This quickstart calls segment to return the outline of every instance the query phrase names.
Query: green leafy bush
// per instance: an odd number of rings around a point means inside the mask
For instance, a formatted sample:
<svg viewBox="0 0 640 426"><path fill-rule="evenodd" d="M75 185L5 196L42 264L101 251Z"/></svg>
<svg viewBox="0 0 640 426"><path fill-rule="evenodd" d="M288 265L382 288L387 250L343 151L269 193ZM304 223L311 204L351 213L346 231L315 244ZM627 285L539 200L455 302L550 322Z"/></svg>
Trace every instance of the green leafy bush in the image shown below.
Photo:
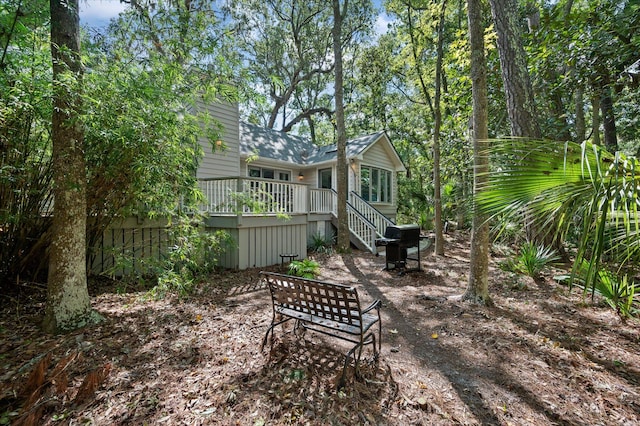
<svg viewBox="0 0 640 426"><path fill-rule="evenodd" d="M536 279L540 278L540 275L543 269L560 258L553 249L530 242L525 242L520 249L515 259L502 265L503 269L524 274Z"/></svg>
<svg viewBox="0 0 640 426"><path fill-rule="evenodd" d="M320 267L318 263L315 261L307 258L302 260L295 260L290 263L288 271L288 274L304 278L308 278L312 279L318 276Z"/></svg>
<svg viewBox="0 0 640 426"><path fill-rule="evenodd" d="M334 235L324 236L319 234L315 234L311 236L311 240L308 246L308 249L313 252L320 253L331 253L333 250L334 241L335 241Z"/></svg>
<svg viewBox="0 0 640 426"><path fill-rule="evenodd" d="M612 273L608 271L601 270L596 282L595 291L603 297L607 304L613 308L621 318L627 318L633 316L638 311L634 306L634 298L637 285L633 282L629 282L627 275L619 278Z"/></svg>
<svg viewBox="0 0 640 426"><path fill-rule="evenodd" d="M232 240L229 234L223 231L207 232L204 228L203 222L199 219L182 218L171 227L172 239L175 243L172 247L166 259L158 276L157 284L151 291L151 295L157 298L163 297L167 292L174 292L181 296L185 296L192 292L198 282L202 281L215 269L219 257Z"/></svg>
<svg viewBox="0 0 640 426"><path fill-rule="evenodd" d="M599 268L596 273L595 278L591 280L586 280L589 273L589 262L585 260L574 269L575 276L562 276L567 279L570 285L576 285L584 290L585 294L591 287L584 284L587 282L592 282L591 291L600 295L609 306L614 309L621 318L624 319L637 315L639 310L636 296L639 285L632 281L630 282L627 274L619 276L607 270Z"/></svg>

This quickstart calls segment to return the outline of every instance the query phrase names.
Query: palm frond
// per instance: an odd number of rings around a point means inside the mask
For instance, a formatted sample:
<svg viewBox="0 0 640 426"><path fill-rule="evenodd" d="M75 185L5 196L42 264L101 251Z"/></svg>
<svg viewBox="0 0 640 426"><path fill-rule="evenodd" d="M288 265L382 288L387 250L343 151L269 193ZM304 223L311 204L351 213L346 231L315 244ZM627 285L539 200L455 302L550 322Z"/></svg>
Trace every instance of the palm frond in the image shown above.
<svg viewBox="0 0 640 426"><path fill-rule="evenodd" d="M510 138L490 141L490 147L487 153L492 158L492 170L487 174L486 184L479 188L475 204L478 211L491 219L509 220L520 219L527 226L531 225L539 229L552 229L563 238L572 227L579 226L579 238L576 256L576 265L588 260L586 282L593 286L605 254L609 261L621 267L631 265L640 255L640 170L638 159L618 153L613 154L600 147L587 142L581 144Z"/></svg>

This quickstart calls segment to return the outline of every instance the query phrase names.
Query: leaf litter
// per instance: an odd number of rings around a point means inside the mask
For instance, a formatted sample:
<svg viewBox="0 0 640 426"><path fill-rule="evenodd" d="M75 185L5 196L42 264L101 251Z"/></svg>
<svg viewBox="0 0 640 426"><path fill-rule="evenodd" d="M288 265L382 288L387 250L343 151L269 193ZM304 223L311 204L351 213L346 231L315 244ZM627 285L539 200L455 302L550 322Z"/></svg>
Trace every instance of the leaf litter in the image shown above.
<svg viewBox="0 0 640 426"><path fill-rule="evenodd" d="M384 258L365 253L323 255L315 259L322 265L320 279L356 285L363 302L382 299L383 332L382 353L377 361L366 348L357 373L351 365L346 388L337 389L347 346L338 340L308 332L301 336L288 327L277 327L275 343L260 353L260 344L272 317L268 291L260 283L257 269L220 274L201 284L193 298L150 301L141 293L117 294L115 283L99 279L91 285L93 307L108 319L102 324L61 336L44 335L37 327L44 310L44 294L29 295L27 307L3 302L0 314L0 424L36 425L84 424L107 425L148 424L233 425L525 425L570 424L628 425L640 424L640 334L637 321L622 322L604 303L570 291L548 278L525 287L512 285L516 278L494 267L500 259L493 259L489 282L495 307L471 306L452 296L463 294L468 268L468 234L448 234L445 257L424 253L421 272L403 274L384 270Z"/></svg>

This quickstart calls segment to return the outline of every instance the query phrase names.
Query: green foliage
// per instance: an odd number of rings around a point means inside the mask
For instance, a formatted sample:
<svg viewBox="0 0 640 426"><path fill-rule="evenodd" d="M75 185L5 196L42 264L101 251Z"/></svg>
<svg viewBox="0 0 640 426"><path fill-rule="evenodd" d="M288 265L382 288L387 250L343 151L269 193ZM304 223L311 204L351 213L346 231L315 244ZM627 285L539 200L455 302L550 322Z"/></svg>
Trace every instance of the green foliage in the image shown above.
<svg viewBox="0 0 640 426"><path fill-rule="evenodd" d="M283 131L306 130L313 140L332 143L334 106L332 96L334 72L334 62L332 40L333 23L331 2L312 0L302 2L295 0L277 0L266 2L258 0L243 0L227 3L230 15L238 28L237 48L243 56L253 83L250 88L254 91L247 105L250 112L250 121L274 128L278 125ZM368 0L350 2L342 24L344 58L347 62L344 69L355 68L349 63L355 59L363 35L370 29L373 18L372 3Z"/></svg>
<svg viewBox="0 0 640 426"><path fill-rule="evenodd" d="M288 274L304 278L314 279L319 275L320 265L315 261L311 259L307 258L302 260L296 260L292 261L289 265Z"/></svg>
<svg viewBox="0 0 640 426"><path fill-rule="evenodd" d="M595 286L595 291L605 299L606 303L614 309L620 317L625 318L633 316L638 312L637 303L634 298L637 290L639 286L633 282L629 282L627 274L620 278L607 271L601 271Z"/></svg>
<svg viewBox="0 0 640 426"><path fill-rule="evenodd" d="M48 4L40 0L25 2L10 0L0 3L0 245L0 290L18 281L42 280L46 275L48 231L52 218L47 215L52 203L51 139L50 135L52 82L51 57L49 46L49 33L45 25L48 19Z"/></svg>
<svg viewBox="0 0 640 426"><path fill-rule="evenodd" d="M309 242L308 249L313 252L320 253L329 253L333 252L333 247L335 243L335 235L321 235L316 233L311 236L311 241Z"/></svg>
<svg viewBox="0 0 640 426"><path fill-rule="evenodd" d="M229 41L231 37L219 38L219 22L207 2L186 9L175 7L166 2L140 2L110 25L108 30L91 40L83 38L83 62L85 66L83 100L84 117L79 118L83 127L87 171L88 247L94 246L106 228L115 220L134 214L140 217L164 217L174 215L181 205L197 205L202 196L197 187L195 170L202 154L198 139L218 140L220 125L192 108L198 99L210 102L236 99L236 90L232 88L231 55L223 60L219 55L224 50L220 40ZM51 55L49 41L48 6L43 0L21 1L11 0L0 4L0 101L0 208L0 282L7 283L46 275L46 267L51 205Z"/></svg>
<svg viewBox="0 0 640 426"><path fill-rule="evenodd" d="M629 280L629 274L617 275L608 270L599 269L595 278L594 292L600 295L610 307L614 309L621 318L624 319L637 315L640 310L639 306L640 301L636 300L636 293L640 286L634 282ZM574 276L561 277L566 279L569 285L576 285L582 288L586 292L590 289L584 285L586 278L589 274L590 264L584 260L578 267L574 268Z"/></svg>
<svg viewBox="0 0 640 426"><path fill-rule="evenodd" d="M520 248L514 261L508 263L507 269L516 272L524 274L536 279L540 278L540 275L543 269L559 259L555 251L550 248L530 242L525 242Z"/></svg>
<svg viewBox="0 0 640 426"><path fill-rule="evenodd" d="M192 292L198 284L206 278L215 268L220 255L231 243L231 238L225 231L206 232L201 218L182 217L171 225L171 240L175 243L170 249L167 259L163 262L157 278L157 285L151 289L150 294L156 298L162 298L167 292L175 293L182 297L186 296Z"/></svg>
<svg viewBox="0 0 640 426"><path fill-rule="evenodd" d="M482 188L477 200L478 207L495 220L520 223L539 229L555 230L553 237L563 239L571 229L579 229L574 269L584 262L589 264L584 276L584 284L595 290L599 271L604 268L602 263L609 263L620 269L626 269L632 275L638 272L638 261L640 257L640 164L636 158L608 152L603 148L586 142L580 145L571 143L561 144L556 142L509 139L500 141L493 141L491 150L497 162L486 186Z"/></svg>

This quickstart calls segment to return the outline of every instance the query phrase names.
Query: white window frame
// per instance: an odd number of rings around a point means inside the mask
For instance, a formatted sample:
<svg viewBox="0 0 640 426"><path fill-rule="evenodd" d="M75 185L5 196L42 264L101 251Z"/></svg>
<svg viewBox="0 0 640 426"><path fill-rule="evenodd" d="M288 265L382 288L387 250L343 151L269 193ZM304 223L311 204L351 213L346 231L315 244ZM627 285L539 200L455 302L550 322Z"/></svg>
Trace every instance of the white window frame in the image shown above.
<svg viewBox="0 0 640 426"><path fill-rule="evenodd" d="M373 203L384 203L391 204L393 200L392 191L393 193L393 172L389 170L367 165L362 165L360 169L361 197L367 201ZM363 185L363 171L368 169L369 181L369 185Z"/></svg>
<svg viewBox="0 0 640 426"><path fill-rule="evenodd" d="M280 181L291 182L292 170L284 170L267 167L253 166L248 166L247 171L247 176L251 178L259 178L275 180ZM257 174L252 175L252 172L257 172ZM280 178L285 175L285 180ZM271 175L274 177L267 177Z"/></svg>

